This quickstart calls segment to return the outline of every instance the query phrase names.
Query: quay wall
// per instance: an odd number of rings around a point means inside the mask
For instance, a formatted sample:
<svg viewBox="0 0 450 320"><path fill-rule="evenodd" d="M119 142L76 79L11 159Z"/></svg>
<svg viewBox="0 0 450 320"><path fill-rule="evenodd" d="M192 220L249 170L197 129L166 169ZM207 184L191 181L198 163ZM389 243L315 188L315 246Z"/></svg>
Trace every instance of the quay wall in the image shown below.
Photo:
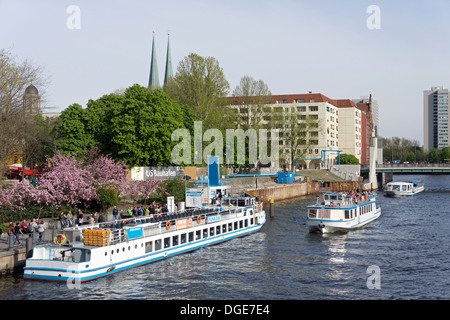
<svg viewBox="0 0 450 320"><path fill-rule="evenodd" d="M320 192L320 182L308 182L304 183L281 184L262 188L254 189L256 188L249 189L245 189L244 192L249 196L256 196L259 201L267 202L268 203L270 199L277 200L283 200L311 194L315 194Z"/></svg>

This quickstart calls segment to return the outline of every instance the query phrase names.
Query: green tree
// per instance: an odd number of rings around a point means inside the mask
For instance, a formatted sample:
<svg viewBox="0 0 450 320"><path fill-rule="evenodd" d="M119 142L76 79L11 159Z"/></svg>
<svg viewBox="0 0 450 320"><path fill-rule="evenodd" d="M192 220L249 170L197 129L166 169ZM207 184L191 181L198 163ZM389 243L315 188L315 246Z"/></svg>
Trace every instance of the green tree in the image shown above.
<svg viewBox="0 0 450 320"><path fill-rule="evenodd" d="M343 152L340 156L340 164L345 164L358 165L360 164L358 159L353 155L349 154L344 154Z"/></svg>
<svg viewBox="0 0 450 320"><path fill-rule="evenodd" d="M438 163L440 158L438 149L435 148L431 150L428 156L428 161L432 163Z"/></svg>
<svg viewBox="0 0 450 320"><path fill-rule="evenodd" d="M191 106L198 119L203 120L203 129L206 130L211 128L220 129L230 123L222 120L227 116L232 117L232 111L225 108L226 102L223 98L227 96L230 88L229 84L217 60L212 57L202 57L192 52L179 63L175 77L170 80L164 87L164 91L173 99L180 104Z"/></svg>
<svg viewBox="0 0 450 320"><path fill-rule="evenodd" d="M441 150L440 155L440 159L442 162L447 161L449 161L450 159L450 147L445 147Z"/></svg>
<svg viewBox="0 0 450 320"><path fill-rule="evenodd" d="M95 145L93 136L86 131L85 120L85 110L78 104L73 104L63 111L56 121L53 131L55 139L55 145L64 155L77 154L80 158L86 153L88 149Z"/></svg>

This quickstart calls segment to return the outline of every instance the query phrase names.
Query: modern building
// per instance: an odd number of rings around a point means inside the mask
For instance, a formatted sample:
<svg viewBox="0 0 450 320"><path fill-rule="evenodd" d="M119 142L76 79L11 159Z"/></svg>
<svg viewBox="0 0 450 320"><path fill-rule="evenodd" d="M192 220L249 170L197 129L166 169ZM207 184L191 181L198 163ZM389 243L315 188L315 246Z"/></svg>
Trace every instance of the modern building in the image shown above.
<svg viewBox="0 0 450 320"><path fill-rule="evenodd" d="M449 105L448 94L448 89L444 89L441 85L441 87L433 87L429 90L424 90L424 151L428 152L435 148L440 149L450 146L449 139L449 116L448 109Z"/></svg>
<svg viewBox="0 0 450 320"><path fill-rule="evenodd" d="M307 94L273 95L263 108L263 116L260 125L265 126L269 126L280 130L279 136L280 158L290 164L296 165L306 168L319 168L328 167L335 162L340 150L338 125L339 121L339 112L337 107L335 101L319 93L309 93ZM252 116L247 107L242 105L239 97L227 97L230 103L230 107L236 110L244 122L248 122L247 117ZM302 132L298 125L303 123L307 128Z"/></svg>
<svg viewBox="0 0 450 320"><path fill-rule="evenodd" d="M362 165L368 165L370 161L370 139L375 135L374 130L372 100L370 96L366 102L361 99L356 102L349 99L331 99L320 93L309 93L307 94L273 95L263 108L263 116L260 121L262 125L271 125L271 127L280 129L280 139L279 143L281 158L290 163L307 168L326 168L335 163L339 154L344 153L354 155ZM250 123L248 117L254 117L254 111L250 112L248 106L243 105L241 97L228 97L231 106L240 116L244 123ZM308 126L308 133L299 139L301 143L292 143L292 118L299 124L316 122L316 126ZM279 121L273 121L276 116ZM292 150L293 145L298 150Z"/></svg>

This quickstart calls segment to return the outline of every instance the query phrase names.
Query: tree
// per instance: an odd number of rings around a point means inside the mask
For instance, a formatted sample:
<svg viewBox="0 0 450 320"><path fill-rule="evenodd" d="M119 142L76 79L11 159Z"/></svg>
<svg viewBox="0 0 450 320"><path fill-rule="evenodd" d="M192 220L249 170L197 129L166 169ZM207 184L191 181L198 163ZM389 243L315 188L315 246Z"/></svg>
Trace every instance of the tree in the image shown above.
<svg viewBox="0 0 450 320"><path fill-rule="evenodd" d="M346 164L355 165L359 165L360 163L358 159L353 155L349 154L345 154L344 153L340 154L340 164L344 165Z"/></svg>
<svg viewBox="0 0 450 320"><path fill-rule="evenodd" d="M196 115L203 123L203 128L208 129L212 128L219 129L228 123L223 121L224 115L231 116L231 111L225 108L226 101L222 98L227 96L229 91L229 84L225 77L222 69L216 59L212 57L202 57L192 52L179 63L175 77L171 79L164 87L164 91L173 99L180 104L191 106Z"/></svg>
<svg viewBox="0 0 450 320"><path fill-rule="evenodd" d="M241 78L240 83L233 91L232 96L239 97L239 106L241 118L240 125L245 131L250 128L255 129L261 128L264 115L264 107L268 104L270 104L271 96L271 92L268 87L268 85L261 80L255 80L251 77L247 75Z"/></svg>
<svg viewBox="0 0 450 320"><path fill-rule="evenodd" d="M440 153L440 160L443 162L447 161L447 163L450 159L450 147L446 147L442 148L442 149Z"/></svg>
<svg viewBox="0 0 450 320"><path fill-rule="evenodd" d="M439 158L439 153L438 149L435 148L431 150L428 156L428 161L431 163L435 163L439 162L440 156Z"/></svg>
<svg viewBox="0 0 450 320"><path fill-rule="evenodd" d="M94 141L93 136L86 131L85 124L85 112L80 104L73 104L63 111L56 121L54 128L54 136L56 141L55 144L58 150L64 155L75 154L79 157L83 157L89 148L94 145Z"/></svg>
<svg viewBox="0 0 450 320"><path fill-rule="evenodd" d="M3 176L4 165L27 157L26 147L30 145L28 137L34 136L30 132L33 121L23 110L23 97L26 87L32 83L39 87L41 100L45 100L45 88L49 82L42 68L33 64L29 60L20 61L9 52L0 49L0 176Z"/></svg>

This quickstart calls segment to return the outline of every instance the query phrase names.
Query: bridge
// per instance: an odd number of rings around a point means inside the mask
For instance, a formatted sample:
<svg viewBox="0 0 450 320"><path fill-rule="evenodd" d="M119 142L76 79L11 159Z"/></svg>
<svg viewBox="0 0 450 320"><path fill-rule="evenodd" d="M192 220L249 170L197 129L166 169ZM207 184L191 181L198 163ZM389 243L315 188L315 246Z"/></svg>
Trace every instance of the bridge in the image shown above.
<svg viewBox="0 0 450 320"><path fill-rule="evenodd" d="M376 164L376 174L382 173L403 174L450 174L450 163L405 163L401 164ZM369 174L369 166L361 166L361 174Z"/></svg>

